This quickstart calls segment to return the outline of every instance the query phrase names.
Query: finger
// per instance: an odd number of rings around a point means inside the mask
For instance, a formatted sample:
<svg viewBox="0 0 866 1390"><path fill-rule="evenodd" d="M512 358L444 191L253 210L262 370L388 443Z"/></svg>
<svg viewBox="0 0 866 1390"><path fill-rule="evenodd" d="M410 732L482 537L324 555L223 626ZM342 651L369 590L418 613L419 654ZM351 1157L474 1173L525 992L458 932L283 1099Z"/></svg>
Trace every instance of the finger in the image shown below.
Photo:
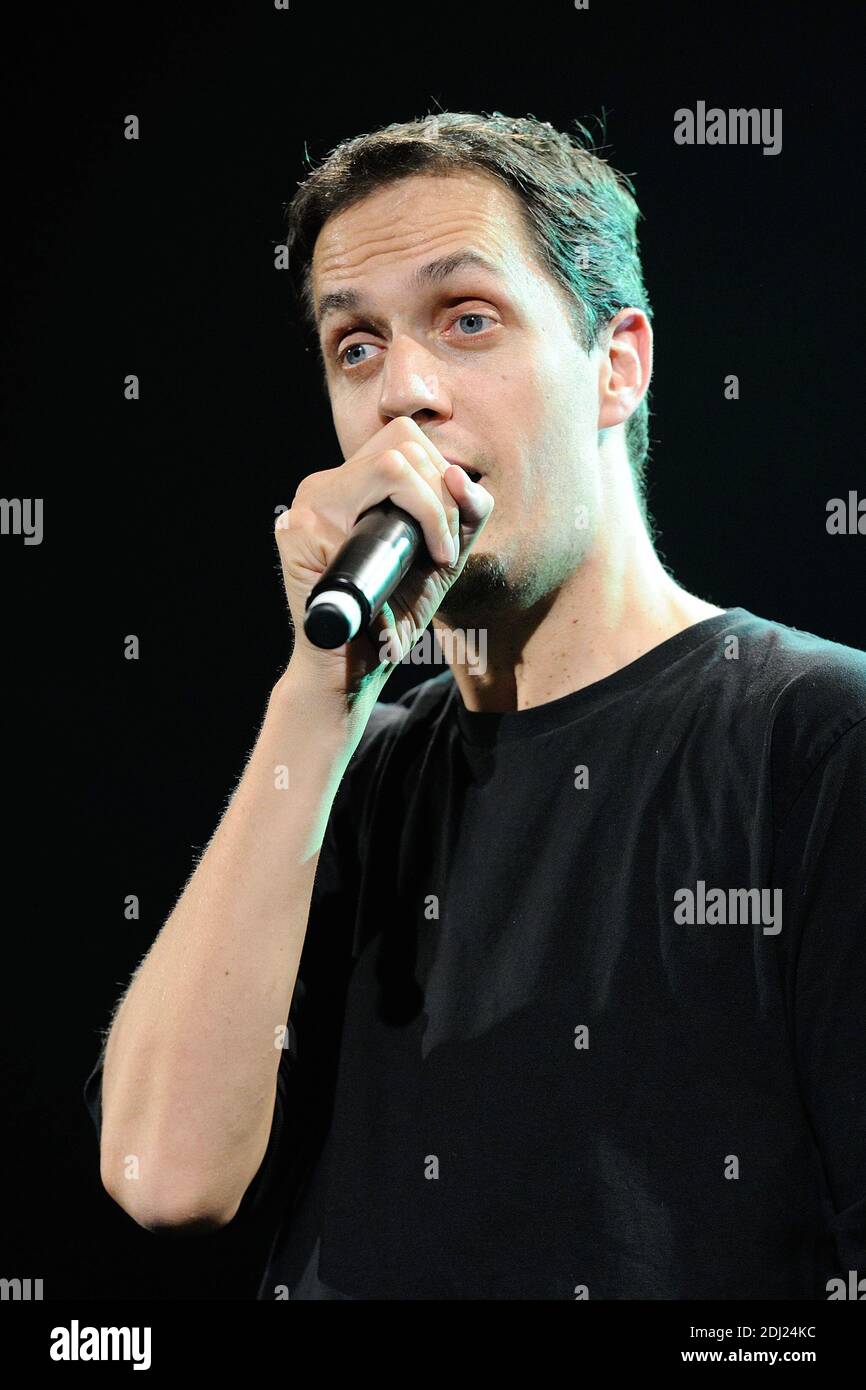
<svg viewBox="0 0 866 1390"><path fill-rule="evenodd" d="M447 465L443 459L441 467L435 456L431 457L429 449L424 444L410 441L400 445L401 451L419 471L441 502L447 519L451 538L459 540L460 517L459 508L448 488L443 486L442 479Z"/></svg>
<svg viewBox="0 0 866 1390"><path fill-rule="evenodd" d="M493 510L494 498L485 488L471 480L465 470L456 465L449 465L443 476L447 485L459 507L461 524L473 532L485 524Z"/></svg>
<svg viewBox="0 0 866 1390"><path fill-rule="evenodd" d="M377 466L378 478L374 477L371 485L380 488L383 472L388 488L388 495L394 504L409 513L421 526L427 548L434 565L449 566L454 563L454 546L450 526L441 495L441 489L421 475L420 468L409 461L402 449L393 448L381 457ZM370 496L358 513L382 498Z"/></svg>

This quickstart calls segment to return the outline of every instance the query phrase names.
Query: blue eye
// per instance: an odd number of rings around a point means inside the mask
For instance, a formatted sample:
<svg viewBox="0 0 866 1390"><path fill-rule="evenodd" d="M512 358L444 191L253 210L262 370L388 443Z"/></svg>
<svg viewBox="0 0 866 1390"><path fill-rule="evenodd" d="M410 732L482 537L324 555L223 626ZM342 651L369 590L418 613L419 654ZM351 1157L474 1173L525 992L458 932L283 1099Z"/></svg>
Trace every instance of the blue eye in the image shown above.
<svg viewBox="0 0 866 1390"><path fill-rule="evenodd" d="M343 352L338 355L341 362L345 361L349 353L359 348L371 346L371 344L359 343L349 345ZM350 365L360 365L359 363L349 364ZM365 359L362 359L362 364Z"/></svg>
<svg viewBox="0 0 866 1390"><path fill-rule="evenodd" d="M476 312L469 312L459 316L456 322L466 319L482 320L490 318L489 316ZM474 334L470 334L469 336L474 336Z"/></svg>

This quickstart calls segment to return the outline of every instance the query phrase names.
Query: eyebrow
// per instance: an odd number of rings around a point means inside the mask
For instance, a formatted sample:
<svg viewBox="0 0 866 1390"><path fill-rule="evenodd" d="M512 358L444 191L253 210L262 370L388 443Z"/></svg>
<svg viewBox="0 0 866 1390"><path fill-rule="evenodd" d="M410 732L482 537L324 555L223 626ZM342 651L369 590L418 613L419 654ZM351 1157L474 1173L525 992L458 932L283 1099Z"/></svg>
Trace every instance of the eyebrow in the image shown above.
<svg viewBox="0 0 866 1390"><path fill-rule="evenodd" d="M503 279L502 269L477 251L467 248L450 254L416 268L411 275L407 286L408 290L418 289L428 284L438 284L456 272L467 267L484 270L498 278ZM360 294L354 288L325 293L319 302L317 313L317 323L320 329L326 317L341 311L369 313L364 307Z"/></svg>

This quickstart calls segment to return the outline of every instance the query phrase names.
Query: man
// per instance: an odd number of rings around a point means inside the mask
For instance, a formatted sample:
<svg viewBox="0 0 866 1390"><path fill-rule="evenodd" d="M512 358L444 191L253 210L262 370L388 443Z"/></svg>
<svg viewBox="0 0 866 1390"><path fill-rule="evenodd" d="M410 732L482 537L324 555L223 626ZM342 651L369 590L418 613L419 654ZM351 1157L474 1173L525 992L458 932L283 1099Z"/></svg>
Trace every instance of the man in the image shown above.
<svg viewBox="0 0 866 1390"><path fill-rule="evenodd" d="M141 1225L217 1225L267 1212L275 1233L259 1298L825 1298L828 1279L866 1266L866 877L857 851L866 833L866 654L687 594L663 568L651 544L643 492L652 335L635 234L638 211L626 181L576 140L535 121L443 113L341 145L294 195L287 242L301 302L315 325L343 466L304 479L278 536L296 645L231 808L117 1012L105 1055L102 1181ZM311 648L302 631L304 598L363 509L388 496L420 520L427 549L369 633L334 653ZM394 664L432 622L442 639L484 632L484 663L472 642L451 648L450 667L393 703L376 703ZM101 1126L100 1060L86 1089ZM141 1160L138 1183L119 1177L130 1152ZM274 769L285 766L290 792L275 791Z"/></svg>

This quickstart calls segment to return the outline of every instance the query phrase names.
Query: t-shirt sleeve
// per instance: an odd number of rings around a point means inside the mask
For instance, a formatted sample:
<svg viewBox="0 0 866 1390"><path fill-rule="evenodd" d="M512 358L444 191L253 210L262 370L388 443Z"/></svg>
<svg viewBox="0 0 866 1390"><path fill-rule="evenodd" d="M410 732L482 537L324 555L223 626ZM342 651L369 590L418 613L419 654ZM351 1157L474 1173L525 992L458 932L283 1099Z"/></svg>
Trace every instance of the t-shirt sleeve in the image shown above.
<svg viewBox="0 0 866 1390"><path fill-rule="evenodd" d="M804 1107L820 1156L826 1185L827 1221L841 1272L866 1269L866 718L842 733L809 771L777 834L774 885L782 888L783 931L787 932L787 994L798 1080Z"/></svg>
<svg viewBox="0 0 866 1390"><path fill-rule="evenodd" d="M323 837L311 899L306 936L288 1016L285 1042L278 1065L273 1118L268 1144L261 1163L241 1201L235 1222L253 1219L273 1203L291 1203L316 1162L327 1125L328 1109L337 1067L345 993L353 961L353 946L367 808L374 797L377 773L383 759L387 730L399 721L394 705L376 705L338 788ZM84 1086L84 1100L99 1140L101 1133L101 1092L104 1040L100 1054Z"/></svg>

